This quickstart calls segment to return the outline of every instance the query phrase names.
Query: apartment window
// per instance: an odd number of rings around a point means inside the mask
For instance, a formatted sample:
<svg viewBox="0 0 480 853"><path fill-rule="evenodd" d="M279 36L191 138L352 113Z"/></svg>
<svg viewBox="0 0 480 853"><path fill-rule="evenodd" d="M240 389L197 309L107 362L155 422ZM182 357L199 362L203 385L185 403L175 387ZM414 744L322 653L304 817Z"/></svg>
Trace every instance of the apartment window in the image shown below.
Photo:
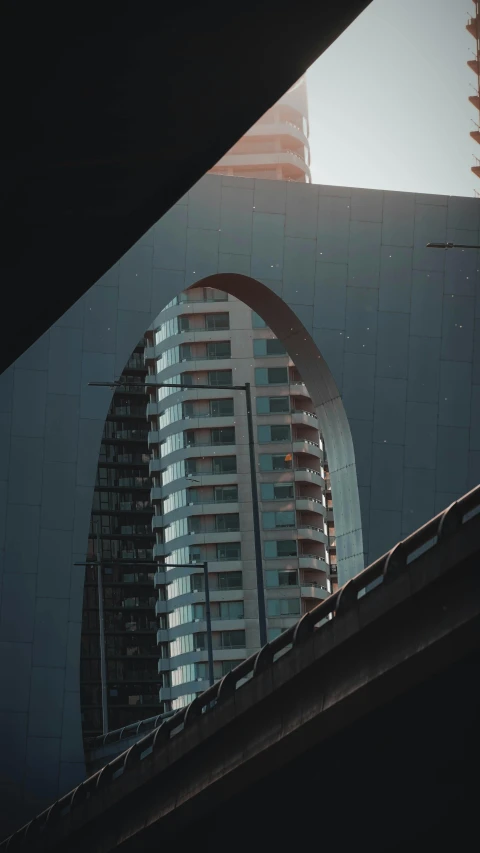
<svg viewBox="0 0 480 853"><path fill-rule="evenodd" d="M235 630L233 631L224 631L219 633L219 644L221 648L245 648L245 631L241 630Z"/></svg>
<svg viewBox="0 0 480 853"><path fill-rule="evenodd" d="M296 598L286 598L282 599L267 599L267 614L269 617L290 616L296 616L300 615L300 599Z"/></svg>
<svg viewBox="0 0 480 853"><path fill-rule="evenodd" d="M198 460L196 459L188 459L186 460L185 461L185 475L188 476L192 475L197 473L197 464Z"/></svg>
<svg viewBox="0 0 480 853"><path fill-rule="evenodd" d="M266 443L284 441L291 441L291 434L290 425L286 425L262 425L258 426L258 439L259 443Z"/></svg>
<svg viewBox="0 0 480 853"><path fill-rule="evenodd" d="M216 550L216 559L219 561L238 561L241 557L241 543L218 543Z"/></svg>
<svg viewBox="0 0 480 853"><path fill-rule="evenodd" d="M214 387L225 386L232 386L232 370L219 370L217 371L208 371L208 385Z"/></svg>
<svg viewBox="0 0 480 853"><path fill-rule="evenodd" d="M219 590L237 590L242 589L242 572L225 572L217 574L217 586Z"/></svg>
<svg viewBox="0 0 480 853"><path fill-rule="evenodd" d="M252 311L252 327L257 329L262 328L267 328L266 322L259 316L256 312Z"/></svg>
<svg viewBox="0 0 480 853"><path fill-rule="evenodd" d="M297 579L297 572L288 570L287 571L267 570L265 573L267 587L296 586L298 582Z"/></svg>
<svg viewBox="0 0 480 853"><path fill-rule="evenodd" d="M290 396L281 396L279 397L256 397L256 408L257 414L290 413Z"/></svg>
<svg viewBox="0 0 480 853"><path fill-rule="evenodd" d="M261 483L261 498L263 501L278 500L288 500L294 498L294 488L293 483Z"/></svg>
<svg viewBox="0 0 480 853"><path fill-rule="evenodd" d="M178 326L179 332L186 332L190 331L190 320L188 317L182 316L178 318Z"/></svg>
<svg viewBox="0 0 480 853"><path fill-rule="evenodd" d="M237 460L236 456L219 456L212 459L213 465L212 469L214 474L225 474L236 473L237 469Z"/></svg>
<svg viewBox="0 0 480 853"><path fill-rule="evenodd" d="M195 446L196 440L195 435L195 431L193 430L185 430L184 435L185 447L188 447Z"/></svg>
<svg viewBox="0 0 480 853"><path fill-rule="evenodd" d="M255 382L257 386L281 384L288 384L288 367L275 367L273 368L255 368Z"/></svg>
<svg viewBox="0 0 480 853"><path fill-rule="evenodd" d="M203 293L205 301L228 301L229 297L227 292L218 289L206 287L207 288L203 288Z"/></svg>
<svg viewBox="0 0 480 853"><path fill-rule="evenodd" d="M244 608L243 601L235 601L233 602L211 602L211 613L212 619L244 619Z"/></svg>
<svg viewBox="0 0 480 853"><path fill-rule="evenodd" d="M286 351L284 345L280 340L274 338L272 339L255 339L253 342L253 352L255 357L266 356L271 356L286 355Z"/></svg>
<svg viewBox="0 0 480 853"><path fill-rule="evenodd" d="M211 431L211 442L213 445L224 444L235 444L235 427L223 427L221 428L213 428Z"/></svg>
<svg viewBox="0 0 480 853"><path fill-rule="evenodd" d="M205 326L206 330L214 331L219 330L227 330L230 328L229 323L229 316L228 312L223 313L214 313L205 315Z"/></svg>
<svg viewBox="0 0 480 853"><path fill-rule="evenodd" d="M204 531L204 519L200 516L191 516L188 520L189 524L188 525L188 532L197 534Z"/></svg>
<svg viewBox="0 0 480 853"><path fill-rule="evenodd" d="M203 561L202 550L200 546L190 546L189 551L189 561L194 563Z"/></svg>
<svg viewBox="0 0 480 853"><path fill-rule="evenodd" d="M199 574L191 575L191 592L200 592L204 591L205 587L204 576Z"/></svg>
<svg viewBox="0 0 480 853"><path fill-rule="evenodd" d="M271 540L264 543L264 550L265 558L270 559L289 557L293 557L297 556L297 540Z"/></svg>
<svg viewBox="0 0 480 853"><path fill-rule="evenodd" d="M239 513L230 513L228 514L220 514L215 517L215 529L220 532L230 532L239 530Z"/></svg>
<svg viewBox="0 0 480 853"><path fill-rule="evenodd" d="M231 354L231 345L229 341L224 342L209 342L207 345L207 358L211 359L220 358L230 358Z"/></svg>
<svg viewBox="0 0 480 853"><path fill-rule="evenodd" d="M271 471L290 470L292 467L292 456L291 452L286 454L260 454L259 458L261 471Z"/></svg>
<svg viewBox="0 0 480 853"><path fill-rule="evenodd" d="M219 680L241 662L240 660L235 661L214 661L214 676L216 680ZM201 662L196 664L197 670L197 680L207 680L209 676L208 671L208 664Z"/></svg>
<svg viewBox="0 0 480 853"><path fill-rule="evenodd" d="M276 628L268 628L268 642L271 642L277 638L282 632L283 634L283 630L284 629L275 627Z"/></svg>
<svg viewBox="0 0 480 853"><path fill-rule="evenodd" d="M210 403L210 416L230 416L234 414L234 403L233 399L226 399L224 400L212 400Z"/></svg>
<svg viewBox="0 0 480 853"><path fill-rule="evenodd" d="M295 511L281 511L279 512L266 512L262 513L263 519L263 529L287 528L291 528L295 527Z"/></svg>
<svg viewBox="0 0 480 853"><path fill-rule="evenodd" d="M191 345L189 344L182 344L179 349L180 361L192 360L190 359L192 358Z"/></svg>
<svg viewBox="0 0 480 853"><path fill-rule="evenodd" d="M238 499L238 488L235 484L234 486L219 486L215 487L214 494L215 502L236 502Z"/></svg>

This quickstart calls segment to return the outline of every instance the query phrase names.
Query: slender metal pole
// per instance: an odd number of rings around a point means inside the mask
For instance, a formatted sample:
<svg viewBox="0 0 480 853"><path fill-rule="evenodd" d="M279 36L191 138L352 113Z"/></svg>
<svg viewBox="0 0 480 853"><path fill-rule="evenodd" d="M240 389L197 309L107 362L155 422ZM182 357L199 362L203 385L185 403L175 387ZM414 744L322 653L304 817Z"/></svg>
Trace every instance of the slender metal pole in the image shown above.
<svg viewBox="0 0 480 853"><path fill-rule="evenodd" d="M209 684L211 687L214 683L214 670L213 655L212 632L209 585L208 566L208 562L203 562L205 592L205 611L207 631L207 650L208 658L209 680Z"/></svg>
<svg viewBox="0 0 480 853"><path fill-rule="evenodd" d="M108 731L107 681L105 647L104 611L103 590L102 563L102 553L100 537L100 522L97 520L96 527L97 567L98 604L99 610L99 627L100 661L101 692L102 704L102 729L104 736Z"/></svg>
<svg viewBox="0 0 480 853"><path fill-rule="evenodd" d="M262 647L267 644L267 630L264 583L261 542L259 512L258 489L257 485L254 440L250 383L245 384L247 416L251 481L255 560L256 566L258 607L260 638L260 644Z"/></svg>

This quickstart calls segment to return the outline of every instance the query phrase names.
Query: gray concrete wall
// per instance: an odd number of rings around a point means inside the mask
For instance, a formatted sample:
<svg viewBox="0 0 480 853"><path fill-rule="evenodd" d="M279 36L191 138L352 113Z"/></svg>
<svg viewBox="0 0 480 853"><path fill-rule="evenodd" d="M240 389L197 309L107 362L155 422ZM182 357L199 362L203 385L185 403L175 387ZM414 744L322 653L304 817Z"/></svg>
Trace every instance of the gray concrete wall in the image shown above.
<svg viewBox="0 0 480 853"><path fill-rule="evenodd" d="M185 197L0 378L0 509L1 585L0 616L0 795L5 833L82 779L84 771L80 721L79 670L83 570L72 565L84 558L99 445L111 391L87 386L89 380L109 380L118 376L137 341L164 305L189 284L219 273L236 273L254 278L289 305L297 333L287 344L291 355L304 326L320 350L332 374L322 364L317 403L321 420L338 426L338 435L326 434L330 460L335 441L338 449L332 483L336 509L337 538L345 533L340 553L346 576L359 568L363 550L372 559L480 480L480 301L478 252L425 250L429 240L479 244L480 202L475 200L207 176ZM315 368L297 361L309 385ZM272 299L263 315L278 334L268 312ZM363 538L358 528L356 504L362 520ZM342 456L350 446L353 458Z"/></svg>

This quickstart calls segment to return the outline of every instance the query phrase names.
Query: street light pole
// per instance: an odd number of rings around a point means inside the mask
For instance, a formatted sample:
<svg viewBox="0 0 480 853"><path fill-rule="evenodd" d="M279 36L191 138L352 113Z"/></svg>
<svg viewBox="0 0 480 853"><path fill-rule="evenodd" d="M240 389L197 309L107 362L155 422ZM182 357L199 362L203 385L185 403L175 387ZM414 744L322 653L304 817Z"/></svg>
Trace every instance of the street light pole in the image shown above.
<svg viewBox="0 0 480 853"><path fill-rule="evenodd" d="M203 562L205 594L205 610L207 633L207 648L209 677L209 684L211 687L214 683L214 668L213 655L212 632L209 583L208 568L208 562Z"/></svg>
<svg viewBox="0 0 480 853"><path fill-rule="evenodd" d="M260 646L262 647L267 644L267 632L265 599L260 530L259 514L258 488L257 484L255 460L255 450L252 413L252 407L250 387L250 383L245 384L247 416L248 433L249 443L249 455L251 480L253 520L254 544L256 563L257 595L258 599Z"/></svg>
<svg viewBox="0 0 480 853"><path fill-rule="evenodd" d="M96 521L97 578L99 618L100 665L101 691L102 717L102 728L104 736L108 731L107 677L105 647L104 609L103 592L102 559L102 553L100 535L100 522Z"/></svg>

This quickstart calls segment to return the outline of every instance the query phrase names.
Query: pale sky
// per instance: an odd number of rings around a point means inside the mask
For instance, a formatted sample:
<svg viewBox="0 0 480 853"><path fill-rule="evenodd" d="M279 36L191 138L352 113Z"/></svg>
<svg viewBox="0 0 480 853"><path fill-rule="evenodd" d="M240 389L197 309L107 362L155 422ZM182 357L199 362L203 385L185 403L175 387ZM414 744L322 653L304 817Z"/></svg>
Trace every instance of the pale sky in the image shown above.
<svg viewBox="0 0 480 853"><path fill-rule="evenodd" d="M465 28L468 18L474 16L473 0L374 0L368 8L316 62L307 73L309 107L312 181L316 183L453 195L472 196L474 188L480 191L480 180L470 171L475 155L480 158L480 146L468 136L479 116L467 98L474 93L476 78L466 64L474 55L475 41Z"/></svg>

